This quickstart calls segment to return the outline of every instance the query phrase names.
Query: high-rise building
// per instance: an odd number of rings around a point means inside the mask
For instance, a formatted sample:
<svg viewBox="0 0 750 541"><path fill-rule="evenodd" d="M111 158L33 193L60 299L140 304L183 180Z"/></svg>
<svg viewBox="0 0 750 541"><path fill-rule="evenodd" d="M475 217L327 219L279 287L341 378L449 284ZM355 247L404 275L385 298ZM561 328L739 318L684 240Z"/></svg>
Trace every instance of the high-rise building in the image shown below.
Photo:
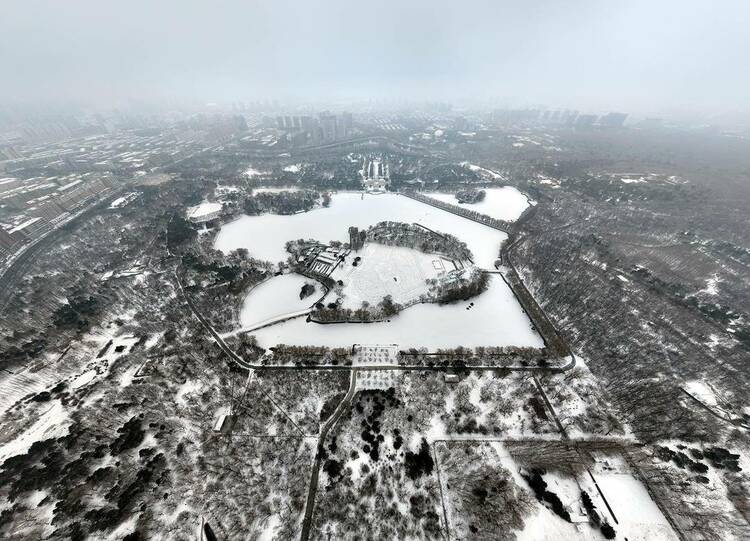
<svg viewBox="0 0 750 541"><path fill-rule="evenodd" d="M300 124L302 129L308 131L312 131L315 126L314 118L310 116L301 116L300 119Z"/></svg>
<svg viewBox="0 0 750 541"><path fill-rule="evenodd" d="M343 112L340 117L340 130L339 137L348 137L351 133L353 126L353 118L351 113L347 112Z"/></svg>
<svg viewBox="0 0 750 541"><path fill-rule="evenodd" d="M561 122L565 125L571 127L574 125L578 116L578 112L574 110L565 110L562 114L560 118Z"/></svg>
<svg viewBox="0 0 750 541"><path fill-rule="evenodd" d="M336 116L329 113L321 113L319 116L322 135L322 139L325 143L337 140L337 120Z"/></svg>
<svg viewBox="0 0 750 541"><path fill-rule="evenodd" d="M592 114L583 114L576 117L575 122L575 127L578 128L583 129L592 127L597 120L597 116Z"/></svg>
<svg viewBox="0 0 750 541"><path fill-rule="evenodd" d="M600 126L605 127L622 127L628 115L625 113L610 112L599 119Z"/></svg>

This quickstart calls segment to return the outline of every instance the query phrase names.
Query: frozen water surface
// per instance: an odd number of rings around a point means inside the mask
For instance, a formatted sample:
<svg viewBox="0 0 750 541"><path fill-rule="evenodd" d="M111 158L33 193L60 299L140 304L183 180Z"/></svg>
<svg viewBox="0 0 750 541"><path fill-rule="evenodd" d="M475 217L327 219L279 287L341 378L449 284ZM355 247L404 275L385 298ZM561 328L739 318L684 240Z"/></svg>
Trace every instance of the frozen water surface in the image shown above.
<svg viewBox="0 0 750 541"><path fill-rule="evenodd" d="M348 226L356 226L361 229L385 220L397 221L409 223L415 222L439 232L451 233L465 242L474 255L474 262L480 267L487 269L493 268L502 242L507 238L507 234L439 209L393 193L370 195L354 192L340 192L333 195L329 206L290 216L267 214L256 216L244 216L222 227L215 241L215 248L227 253L238 248L246 248L253 257L274 262L285 260L289 256L284 247L287 241L302 238L328 242L334 240L348 242Z"/></svg>
<svg viewBox="0 0 750 541"><path fill-rule="evenodd" d="M277 323L253 332L261 346L269 347L277 344L298 345L326 345L332 347L347 347L354 343L395 343L405 348L414 347L440 348L514 345L543 348L543 342L507 285L498 274L492 274L488 291L473 299L448 305L416 304L385 322L321 324L309 322L303 317ZM364 228L386 220L418 223L433 230L453 234L468 245L478 267L492 269L502 243L508 237L505 233L396 194L369 195L358 192L341 192L333 195L330 207L288 216L269 214L258 216L244 216L222 227L215 241L216 248L227 252L244 246L254 257L275 262L287 259L286 241L309 237L326 243L332 240L348 241L348 226ZM276 277L250 291L244 301L240 314L241 326L247 328L276 317L306 309L319 297L299 301L299 292L306 279L293 274ZM404 280L404 286L418 286L406 269L391 269L391 274ZM393 257L398 250L382 248L391 264L409 264L406 260ZM377 265L378 254L367 252L362 271L369 265ZM351 286L348 293L360 300Z"/></svg>
<svg viewBox="0 0 750 541"><path fill-rule="evenodd" d="M507 187L487 188L482 188L486 193L485 198L481 202L470 204L459 204L454 193L430 192L426 192L423 194L438 200L470 209L494 218L511 222L517 220L529 205L529 201L526 195L525 195L514 187L506 186Z"/></svg>
<svg viewBox="0 0 750 541"><path fill-rule="evenodd" d="M401 348L425 347L431 350L439 348L513 345L518 346L543 347L543 342L516 300L512 292L499 275L492 274L488 291L470 300L448 305L420 304L408 308L388 321L364 324L352 323L322 324L307 322L305 318L294 319L261 329L253 333L262 347L270 347L277 344L296 345L325 345L331 347L348 347L356 343L399 344ZM252 293L245 303L252 304Z"/></svg>
<svg viewBox="0 0 750 541"><path fill-rule="evenodd" d="M240 322L243 328L252 327L264 321L290 313L297 312L308 308L322 296L324 289L320 283L297 274L286 274L271 278L259 284L250 291L243 302L240 312ZM303 299L299 297L302 287L307 283L315 285L316 290L314 294Z"/></svg>

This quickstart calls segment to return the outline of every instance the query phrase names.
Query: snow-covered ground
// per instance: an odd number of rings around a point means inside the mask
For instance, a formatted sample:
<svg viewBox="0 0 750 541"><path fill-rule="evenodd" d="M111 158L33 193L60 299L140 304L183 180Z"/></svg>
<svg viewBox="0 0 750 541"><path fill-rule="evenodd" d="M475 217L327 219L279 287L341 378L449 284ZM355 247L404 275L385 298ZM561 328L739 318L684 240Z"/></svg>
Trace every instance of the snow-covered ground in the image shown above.
<svg viewBox="0 0 750 541"><path fill-rule="evenodd" d="M255 169L251 166L244 171L244 175L249 178L254 178L252 177L260 176L266 174L266 172Z"/></svg>
<svg viewBox="0 0 750 541"><path fill-rule="evenodd" d="M258 330L253 333L261 346L268 347L281 343L289 345L324 345L332 347L347 347L354 343L383 344L397 343L403 348L424 346L432 350L439 348L513 345L518 346L543 347L543 341L534 329L509 288L499 275L492 275L488 291L470 300L442 306L435 304L418 304L405 310L387 322L360 324L353 323L325 324L310 323L301 318L291 320Z"/></svg>
<svg viewBox="0 0 750 541"><path fill-rule="evenodd" d="M123 207L130 203L139 196L139 192L132 192L117 198L111 202L109 208L112 209Z"/></svg>
<svg viewBox="0 0 750 541"><path fill-rule="evenodd" d="M99 378L107 372L112 362L121 356L126 354L138 339L130 335L118 335L119 327L111 322L105 326L93 330L66 352L50 352L14 373L0 373L0 387L3 391L0 395L0 412L4 412L18 400L25 396L41 392L64 380L78 387L82 387ZM105 355L98 359L97 354L111 339L112 342ZM133 314L121 314L119 318L125 320L130 319ZM115 351L118 346L123 346L121 353ZM88 373L93 367L96 373Z"/></svg>
<svg viewBox="0 0 750 541"><path fill-rule="evenodd" d="M197 219L214 214L218 214L221 210L223 206L219 203L213 202L204 202L196 206L189 208L187 214L188 218Z"/></svg>
<svg viewBox="0 0 750 541"><path fill-rule="evenodd" d="M267 193L272 193L293 192L300 191L300 187L291 186L287 187L266 187L254 188L253 191L254 194Z"/></svg>
<svg viewBox="0 0 750 541"><path fill-rule="evenodd" d="M34 442L60 437L66 434L70 423L67 412L60 401L56 399L39 417L35 423L21 434L8 442L0 445L0 464L10 457L26 453Z"/></svg>
<svg viewBox="0 0 750 541"><path fill-rule="evenodd" d="M517 220L530 204L527 196L514 187L510 186L505 187L489 188L482 188L487 193L483 201L477 203L461 205L460 206L470 209L494 218L506 221L513 221ZM424 194L433 198L450 204L459 205L454 193L429 192Z"/></svg>
<svg viewBox="0 0 750 541"><path fill-rule="evenodd" d="M716 388L706 381L693 380L685 383L684 390L706 406L728 419L736 416L731 405L731 401L718 392Z"/></svg>
<svg viewBox="0 0 750 541"><path fill-rule="evenodd" d="M504 233L439 209L396 194L367 195L359 192L342 192L333 194L330 207L321 207L308 212L287 216L268 214L257 216L244 216L222 227L215 241L215 248L227 253L238 248L246 248L253 257L274 262L285 260L289 256L284 247L287 241L302 238L313 238L323 242L334 240L348 242L348 226L356 226L361 229L385 220L399 221L409 223L415 222L439 232L449 232L465 242L474 255L474 261L480 268L493 268L499 253L500 245L508 236Z"/></svg>
<svg viewBox="0 0 750 541"><path fill-rule="evenodd" d="M500 173L468 162L462 162L461 165L474 172L488 179L495 180L500 180L504 177Z"/></svg>
<svg viewBox="0 0 750 541"><path fill-rule="evenodd" d="M646 541L656 539L667 541L678 540L677 536L656 504L651 498L646 488L632 473L621 457L606 456L597 458L597 463L592 472L598 486L608 503L617 520L615 521L610 515L596 488L587 475L579 478L582 486L589 494L600 513L608 518L617 533L618 538L626 538L632 541Z"/></svg>
<svg viewBox="0 0 750 541"><path fill-rule="evenodd" d="M713 389L703 382L696 380L689 381L684 385L684 389L693 396L708 406L712 407L717 405L717 400Z"/></svg>
<svg viewBox="0 0 750 541"><path fill-rule="evenodd" d="M428 292L427 279L436 277L455 268L452 262L433 254L428 254L409 248L383 245L375 243L367 243L361 250L351 253L347 260L338 266L331 276L336 281L341 280L344 284L342 295L344 308L358 309L365 300L371 305L376 305L385 295L391 295L395 303L404 304ZM353 265L355 257L361 258L356 267Z"/></svg>
<svg viewBox="0 0 750 541"><path fill-rule="evenodd" d="M699 292L709 295L718 295L719 291L719 285L722 281L720 277L716 273L712 277L706 280L706 287Z"/></svg>
<svg viewBox="0 0 750 541"><path fill-rule="evenodd" d="M309 308L321 297L324 291L321 284L297 274L286 274L271 278L251 289L244 300L240 312L240 323L243 328L253 327L257 324L275 317ZM316 289L314 294L303 299L299 297L301 289L307 283L314 284Z"/></svg>

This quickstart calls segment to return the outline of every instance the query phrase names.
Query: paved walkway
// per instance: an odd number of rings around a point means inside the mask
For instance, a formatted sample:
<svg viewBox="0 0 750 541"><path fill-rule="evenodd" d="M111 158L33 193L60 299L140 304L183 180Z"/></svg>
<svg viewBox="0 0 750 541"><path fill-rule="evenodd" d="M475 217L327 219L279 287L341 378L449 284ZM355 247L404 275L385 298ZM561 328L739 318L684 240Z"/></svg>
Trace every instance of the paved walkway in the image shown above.
<svg viewBox="0 0 750 541"><path fill-rule="evenodd" d="M284 314L267 319L247 327L244 327L221 335L222 338L226 338L240 334L245 334L279 323L307 315L312 312L313 308L310 307L299 311Z"/></svg>

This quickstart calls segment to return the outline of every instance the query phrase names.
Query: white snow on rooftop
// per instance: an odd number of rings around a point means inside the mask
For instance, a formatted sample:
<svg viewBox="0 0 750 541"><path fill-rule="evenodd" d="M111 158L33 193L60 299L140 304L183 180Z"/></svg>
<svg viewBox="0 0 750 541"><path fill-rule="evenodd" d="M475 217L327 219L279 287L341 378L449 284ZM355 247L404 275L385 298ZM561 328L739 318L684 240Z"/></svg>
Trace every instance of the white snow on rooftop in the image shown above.
<svg viewBox="0 0 750 541"><path fill-rule="evenodd" d="M9 233L13 233L14 232L19 231L33 224L41 219L40 217L36 217L28 220L15 227L9 231Z"/></svg>

